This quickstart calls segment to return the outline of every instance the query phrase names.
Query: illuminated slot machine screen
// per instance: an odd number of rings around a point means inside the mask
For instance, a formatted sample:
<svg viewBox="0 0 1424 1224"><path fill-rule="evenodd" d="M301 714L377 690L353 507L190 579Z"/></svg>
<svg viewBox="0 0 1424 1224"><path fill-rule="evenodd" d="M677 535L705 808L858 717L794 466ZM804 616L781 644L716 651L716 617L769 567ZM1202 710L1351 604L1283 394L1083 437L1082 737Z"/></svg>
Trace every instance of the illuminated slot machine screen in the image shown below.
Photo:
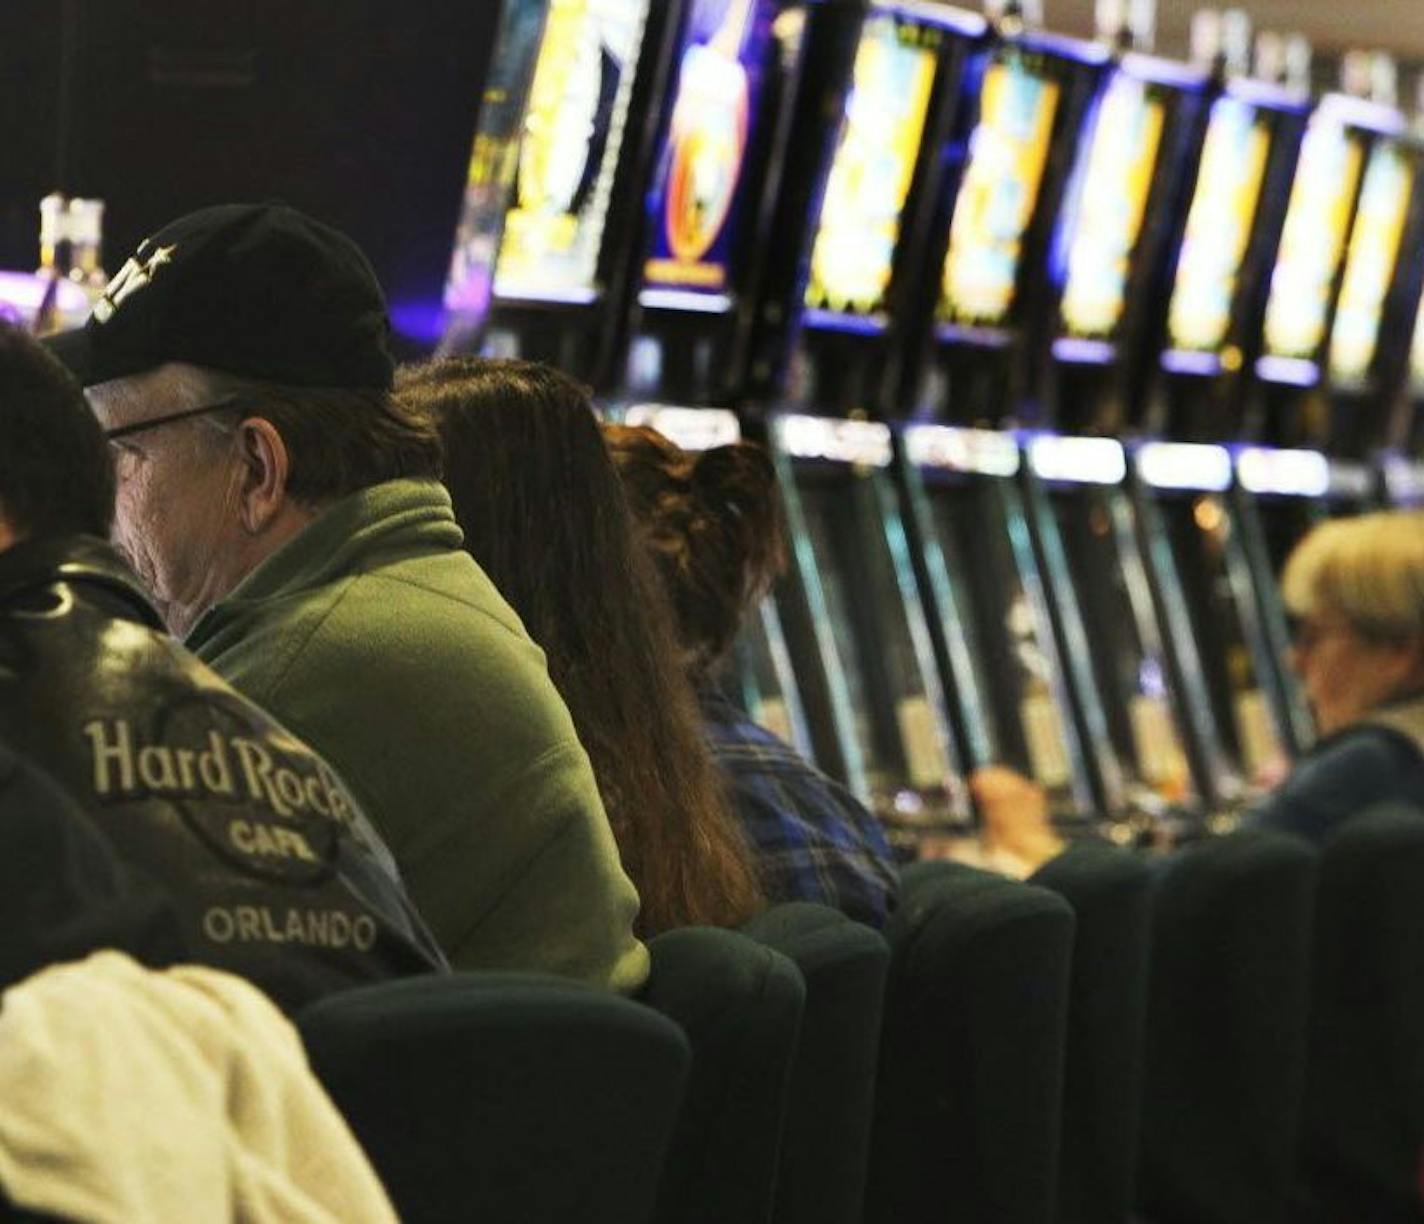
<svg viewBox="0 0 1424 1224"><path fill-rule="evenodd" d="M1169 348L1214 353L1227 342L1241 273L1261 199L1271 142L1268 120L1247 102L1225 95L1213 103L1174 280L1168 315Z"/></svg>
<svg viewBox="0 0 1424 1224"><path fill-rule="evenodd" d="M993 483L971 478L937 480L928 490L933 532L951 580L964 598L963 634L967 659L974 672L975 689L982 696L987 758L1009 766L1034 779L1046 792L1053 812L1066 815L1075 812L1074 765L1064 723L1071 717L1046 614L1026 583L1012 540L1001 490Z"/></svg>
<svg viewBox="0 0 1424 1224"><path fill-rule="evenodd" d="M1069 220L1066 273L1060 309L1064 327L1070 335L1089 339L1111 336L1122 317L1132 257L1140 237L1160 151L1166 117L1164 101L1152 86L1121 71L1114 73L1101 97L1086 159L1080 163Z"/></svg>
<svg viewBox="0 0 1424 1224"><path fill-rule="evenodd" d="M861 752L872 806L889 823L911 824L948 817L960 780L954 777L949 753L921 665L874 478L845 470L806 468L797 480L797 492L808 545L814 557L838 660L842 668L854 724L852 734Z"/></svg>
<svg viewBox="0 0 1424 1224"><path fill-rule="evenodd" d="M767 56L771 48L775 0L693 0L684 44L679 61L671 121L648 202L652 234L649 254L644 266L641 300L648 306L671 300L705 310L729 309L736 236L746 208L742 190L745 165L761 108Z"/></svg>
<svg viewBox="0 0 1424 1224"><path fill-rule="evenodd" d="M1178 705L1172 689L1148 581L1137 552L1131 506L1121 491L1093 486L1054 490L1050 496L1058 531L1063 542L1074 592L1086 626L1092 667L1115 752L1140 796L1162 803L1183 804L1196 797Z"/></svg>
<svg viewBox="0 0 1424 1224"><path fill-rule="evenodd" d="M650 0L552 0L533 80L518 157L512 204L506 214L494 285L497 298L589 302L596 296L599 252L623 139Z"/></svg>
<svg viewBox="0 0 1424 1224"><path fill-rule="evenodd" d="M1365 171L1358 209L1352 228L1341 289L1331 335L1329 365L1332 381L1342 385L1358 384L1366 378L1375 358L1384 308L1399 258L1415 182L1415 167L1398 140L1381 139L1372 150Z"/></svg>
<svg viewBox="0 0 1424 1224"><path fill-rule="evenodd" d="M1212 493L1171 499L1162 505L1163 519L1189 617L1215 721L1224 749L1230 758L1242 796L1263 790L1281 772L1286 756L1250 637L1255 615L1249 575L1231 559L1230 552L1241 548L1231 516L1222 498Z"/></svg>
<svg viewBox="0 0 1424 1224"><path fill-rule="evenodd" d="M842 126L817 223L805 300L808 311L883 322L897 244L927 120L943 30L891 11L868 16L858 50Z"/></svg>
<svg viewBox="0 0 1424 1224"><path fill-rule="evenodd" d="M1308 123L1289 200L1280 247L1272 277L1264 324L1264 349L1267 356L1290 359L1314 360L1324 340L1334 287L1344 255L1349 226L1364 163L1361 137L1321 110Z"/></svg>
<svg viewBox="0 0 1424 1224"><path fill-rule="evenodd" d="M521 135L520 121L536 67L545 13L545 0L516 0L506 6L481 108L444 296L444 308L453 315L482 320L491 302L495 269L506 212L513 188Z"/></svg>
<svg viewBox="0 0 1424 1224"><path fill-rule="evenodd" d="M1024 247L1043 184L1054 123L1061 100L1061 85L1049 76L1041 59L1012 49L987 67L981 88L979 120L971 136L965 169L952 216L948 250L941 278L936 318L943 323L985 326L1004 326L1013 308Z"/></svg>

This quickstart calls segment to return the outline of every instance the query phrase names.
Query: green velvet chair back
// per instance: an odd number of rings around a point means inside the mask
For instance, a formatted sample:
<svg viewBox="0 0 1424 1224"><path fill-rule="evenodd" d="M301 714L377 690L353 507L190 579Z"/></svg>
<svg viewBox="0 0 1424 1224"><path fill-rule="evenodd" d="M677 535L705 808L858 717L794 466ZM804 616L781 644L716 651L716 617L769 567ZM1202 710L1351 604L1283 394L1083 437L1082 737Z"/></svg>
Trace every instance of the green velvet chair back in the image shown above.
<svg viewBox="0 0 1424 1224"><path fill-rule="evenodd" d="M688 928L663 933L649 943L653 969L642 998L684 1029L692 1047L692 1071L658 1191L656 1218L661 1224L764 1224L771 1219L782 1133L805 998L805 982L789 959L737 932L706 928Z"/></svg>
<svg viewBox="0 0 1424 1224"><path fill-rule="evenodd" d="M1311 924L1317 856L1306 843L1279 833L1244 831L1189 846L1163 859L1153 913L1143 1128L1137 1199L1143 1213L1156 1224L1296 1224L1289 1206L1304 1086Z"/></svg>
<svg viewBox="0 0 1424 1224"><path fill-rule="evenodd" d="M313 1068L363 1144L405 1224L595 1221L601 1224L627 1224L651 1220L659 1173L691 1063L688 1042L675 1025L648 1007L605 992L541 975L483 973L403 979L331 996L307 1008L297 1019Z"/></svg>
<svg viewBox="0 0 1424 1224"><path fill-rule="evenodd" d="M885 931L892 948L865 1219L874 1224L1051 1224L1055 1207L1063 1065L1074 920L1070 905L1051 891L957 864L934 863L914 865L903 874L899 905Z"/></svg>
<svg viewBox="0 0 1424 1224"><path fill-rule="evenodd" d="M1141 1110L1143 1053L1146 1019L1152 873L1143 856L1096 842L1077 843L1040 869L1029 881L1058 893L1072 905L1076 919L1067 1032L1057 1224L1128 1224L1131 1215Z"/></svg>
<svg viewBox="0 0 1424 1224"><path fill-rule="evenodd" d="M879 933L821 905L797 902L773 906L742 928L746 935L788 957L803 974L808 994L793 1073L776 1190L774 1224L860 1224L885 988L890 956L889 946Z"/></svg>
<svg viewBox="0 0 1424 1224"><path fill-rule="evenodd" d="M1424 814L1404 806L1378 807L1343 824L1323 847L1315 940L1315 985L1307 1082L1305 1181L1324 1221L1416 1224L1424 1219L1420 1195L1421 1155L1424 1151Z"/></svg>

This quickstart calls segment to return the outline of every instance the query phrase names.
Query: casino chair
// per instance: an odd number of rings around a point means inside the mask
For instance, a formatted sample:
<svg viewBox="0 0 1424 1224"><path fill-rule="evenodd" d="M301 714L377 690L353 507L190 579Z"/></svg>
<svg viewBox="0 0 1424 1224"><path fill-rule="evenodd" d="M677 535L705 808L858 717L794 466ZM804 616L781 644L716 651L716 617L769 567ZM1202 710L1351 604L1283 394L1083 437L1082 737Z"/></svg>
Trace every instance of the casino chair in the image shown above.
<svg viewBox="0 0 1424 1224"><path fill-rule="evenodd" d="M1290 1205L1305 1074L1311 925L1317 856L1308 844L1280 833L1243 831L1186 847L1161 861L1153 910L1144 1105L1137 1199L1141 1214L1156 1224L1298 1224Z"/></svg>
<svg viewBox="0 0 1424 1224"><path fill-rule="evenodd" d="M1079 841L1039 869L1028 881L1057 893L1072 905L1076 919L1068 1016L1059 1175L1057 1224L1126 1224L1131 1217L1142 1090L1143 1050L1146 1022L1152 872L1144 857L1096 841Z"/></svg>
<svg viewBox="0 0 1424 1224"><path fill-rule="evenodd" d="M1316 1212L1299 1216L1337 1224L1358 1221L1380 1224L1424 1221L1420 1191L1421 1157L1424 1153L1424 813L1402 805L1383 805L1350 819L1323 846L1315 926L1314 986L1307 1079L1303 1182Z"/></svg>
<svg viewBox="0 0 1424 1224"><path fill-rule="evenodd" d="M1074 915L1067 902L1051 891L955 863L922 863L903 872L900 902L885 931L892 947L865 1219L870 1224L919 1224L928 1220L964 1224L1050 1224L1054 1214Z"/></svg>
<svg viewBox="0 0 1424 1224"><path fill-rule="evenodd" d="M649 941L652 969L642 1000L681 1026L692 1046L692 1070L658 1189L655 1219L661 1224L766 1224L771 1218L781 1142L807 989L800 971L787 957L737 932L710 928L685 928L666 932Z"/></svg>
<svg viewBox="0 0 1424 1224"><path fill-rule="evenodd" d="M401 1219L409 1224L519 1220L531 1224L623 1224L652 1218L658 1176L691 1065L688 1041L673 1023L646 1006L600 990L544 975L490 972L409 978L355 989L322 999L296 1018L315 1071L369 1155Z"/></svg>
<svg viewBox="0 0 1424 1224"><path fill-rule="evenodd" d="M773 906L742 927L743 933L789 958L801 972L806 982L806 1006L794 1065L776 1189L773 1224L859 1224L863 1200L885 985L891 955L887 942L877 932L828 907L804 902Z"/></svg>

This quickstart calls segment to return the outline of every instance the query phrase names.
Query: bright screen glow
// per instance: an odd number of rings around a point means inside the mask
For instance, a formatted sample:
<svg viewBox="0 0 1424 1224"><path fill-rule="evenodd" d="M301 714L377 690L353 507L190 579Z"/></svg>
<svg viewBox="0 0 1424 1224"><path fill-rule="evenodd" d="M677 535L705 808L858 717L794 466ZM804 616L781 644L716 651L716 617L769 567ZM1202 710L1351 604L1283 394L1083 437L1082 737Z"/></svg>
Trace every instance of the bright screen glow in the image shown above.
<svg viewBox="0 0 1424 1224"><path fill-rule="evenodd" d="M906 205L925 128L942 34L938 27L917 24L899 15L887 14L869 17L862 33L839 142L821 207L806 296L807 308L864 316L882 315Z"/></svg>
<svg viewBox="0 0 1424 1224"><path fill-rule="evenodd" d="M545 15L544 0L520 0L505 6L483 97L443 300L446 311L465 321L481 321L489 307L502 227L511 198L520 139L520 121L538 59L540 33Z"/></svg>
<svg viewBox="0 0 1424 1224"><path fill-rule="evenodd" d="M1120 72L1113 77L1101 102L1076 205L1072 214L1072 233L1061 312L1067 331L1074 336L1107 336L1116 328L1124 308L1131 257L1138 244L1162 138L1165 115L1163 103L1151 95L1147 84Z"/></svg>
<svg viewBox="0 0 1424 1224"><path fill-rule="evenodd" d="M1261 195L1270 144L1269 127L1248 103L1224 96L1213 104L1175 277L1168 322L1171 348L1215 352L1227 339L1236 290Z"/></svg>
<svg viewBox="0 0 1424 1224"><path fill-rule="evenodd" d="M653 231L652 248L643 272L647 287L720 296L728 289L744 165L756 121L764 78L764 64L771 42L775 0L694 0L679 68L671 122L649 203Z"/></svg>
<svg viewBox="0 0 1424 1224"><path fill-rule="evenodd" d="M1414 169L1398 142L1384 139L1373 149L1365 173L1359 207L1353 224L1341 291L1331 337L1330 366L1331 378L1340 383L1358 382L1368 374L1377 346L1383 310L1397 264L1414 183Z"/></svg>
<svg viewBox="0 0 1424 1224"><path fill-rule="evenodd" d="M981 91L979 121L970 141L967 163L953 216L937 314L943 321L994 326L1004 324L1013 305L1025 237L1038 203L1054 121L1060 100L1060 85L1033 71L1025 61L1015 56L992 64L986 71Z"/></svg>
<svg viewBox="0 0 1424 1224"><path fill-rule="evenodd" d="M1265 350L1271 356L1307 359L1315 357L1323 341L1334 286L1343 256L1349 223L1362 170L1363 154L1360 139L1335 120L1318 112L1308 124L1289 200L1280 249L1272 279L1265 320Z"/></svg>
<svg viewBox="0 0 1424 1224"><path fill-rule="evenodd" d="M513 206L507 212L495 283L495 295L508 298L592 297L599 254L649 0L553 0L541 46L522 137Z"/></svg>

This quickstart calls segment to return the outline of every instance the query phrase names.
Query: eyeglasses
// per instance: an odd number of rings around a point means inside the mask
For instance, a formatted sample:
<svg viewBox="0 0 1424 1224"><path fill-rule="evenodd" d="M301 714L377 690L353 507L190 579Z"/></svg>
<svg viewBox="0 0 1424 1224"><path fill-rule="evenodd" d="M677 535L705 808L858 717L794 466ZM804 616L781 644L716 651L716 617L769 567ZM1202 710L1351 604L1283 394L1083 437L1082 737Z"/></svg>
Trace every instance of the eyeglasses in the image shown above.
<svg viewBox="0 0 1424 1224"><path fill-rule="evenodd" d="M148 420L138 422L104 431L107 440L112 441L152 430L164 426L219 411L235 408L244 402L242 398L230 396L212 403L183 410Z"/></svg>

